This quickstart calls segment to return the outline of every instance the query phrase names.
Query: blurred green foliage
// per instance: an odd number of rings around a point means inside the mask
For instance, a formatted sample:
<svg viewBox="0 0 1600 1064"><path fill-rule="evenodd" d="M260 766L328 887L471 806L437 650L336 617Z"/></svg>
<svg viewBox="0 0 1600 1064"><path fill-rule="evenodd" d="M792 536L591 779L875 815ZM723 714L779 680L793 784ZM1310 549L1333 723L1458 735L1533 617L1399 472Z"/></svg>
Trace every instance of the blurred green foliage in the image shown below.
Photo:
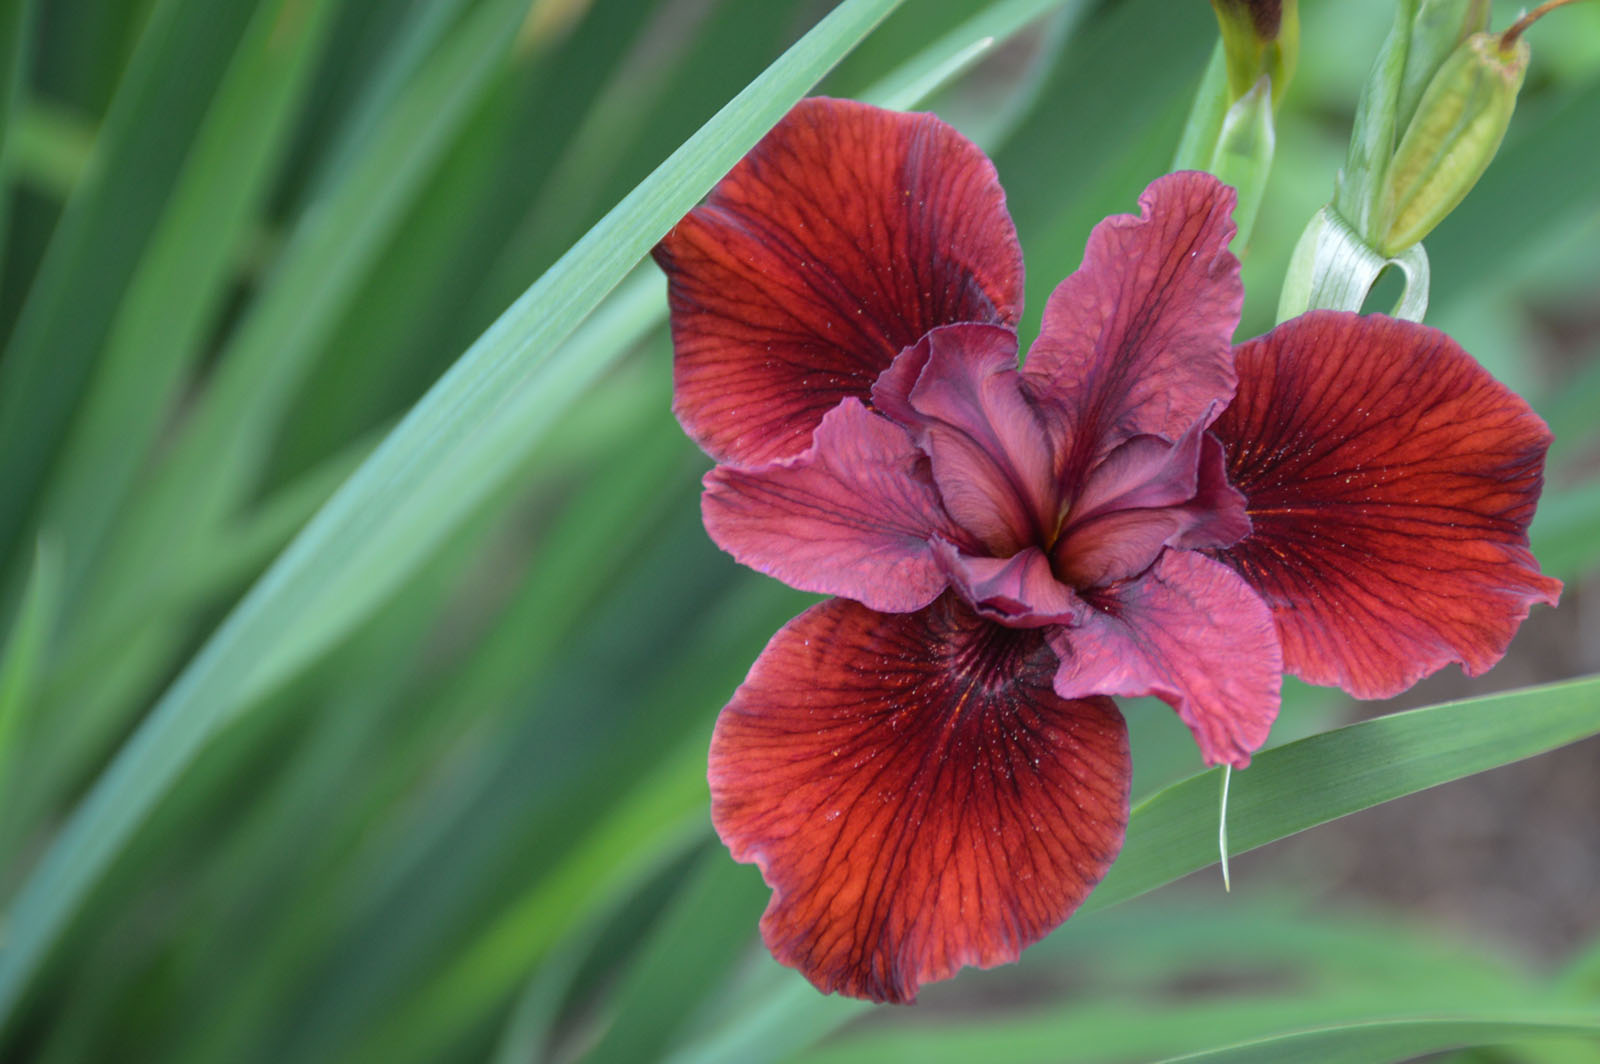
<svg viewBox="0 0 1600 1064"><path fill-rule="evenodd" d="M829 67L819 91L936 109L993 152L1028 256L1030 318L1077 261L1090 228L1166 169L1216 35L1206 3L920 0L676 0L0 0L0 848L0 1059L40 1061L809 1060L1136 1060L1216 1050L1216 1059L1288 1059L1296 1043L1226 1047L1328 1027L1315 1059L1385 1060L1478 1043L1506 1044L1492 1060L1600 1061L1599 943L1575 943L1569 972L1551 977L1494 945L1301 902L1159 893L1071 921L1011 970L965 975L905 1012L822 998L754 944L765 888L710 836L702 765L713 717L770 634L809 599L733 566L699 530L696 477L708 464L673 426L662 284L640 256ZM1600 300L1600 4L1575 5L1530 31L1534 65L1500 159L1430 239L1435 323L1533 400L1559 433L1534 545L1554 574L1576 582L1600 564ZM1600 731L1600 698L1582 681L1335 731L1339 700L1292 685L1274 744L1235 786L1231 832L1241 847ZM1390 18L1383 0L1303 0L1301 65L1277 119L1277 155L1245 263L1247 336L1270 327L1286 260L1307 218L1331 197L1357 94ZM1171 713L1131 705L1139 809L1115 899L1155 888L1208 860L1216 791ZM1311 792L1293 786L1317 765L1338 777Z"/></svg>

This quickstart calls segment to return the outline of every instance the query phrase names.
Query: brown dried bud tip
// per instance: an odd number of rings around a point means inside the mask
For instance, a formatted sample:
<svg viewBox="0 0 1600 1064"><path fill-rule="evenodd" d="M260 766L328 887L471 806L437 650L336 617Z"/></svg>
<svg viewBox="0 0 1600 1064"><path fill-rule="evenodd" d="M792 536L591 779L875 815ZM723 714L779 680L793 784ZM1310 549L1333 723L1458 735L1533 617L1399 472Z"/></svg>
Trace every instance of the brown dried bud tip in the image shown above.
<svg viewBox="0 0 1600 1064"><path fill-rule="evenodd" d="M1236 101L1248 93L1262 75L1267 75L1271 80L1274 103L1280 98L1292 74L1298 51L1298 17L1296 0L1212 0L1219 24L1227 66L1230 102Z"/></svg>
<svg viewBox="0 0 1600 1064"><path fill-rule="evenodd" d="M1257 39L1266 42L1275 41L1280 31L1282 20L1282 0L1212 0L1220 18L1235 20L1248 16Z"/></svg>

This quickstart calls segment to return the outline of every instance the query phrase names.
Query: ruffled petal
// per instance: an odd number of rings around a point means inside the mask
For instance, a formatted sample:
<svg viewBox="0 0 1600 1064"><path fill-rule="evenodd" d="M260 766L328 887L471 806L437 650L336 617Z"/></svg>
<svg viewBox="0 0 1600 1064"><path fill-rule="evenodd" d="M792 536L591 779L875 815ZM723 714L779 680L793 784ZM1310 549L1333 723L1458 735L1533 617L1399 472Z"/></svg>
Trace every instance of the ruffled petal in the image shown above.
<svg viewBox="0 0 1600 1064"><path fill-rule="evenodd" d="M1110 699L1062 700L1050 688L1056 660L1039 632L989 625L949 595L922 612L884 615L845 600L833 599L800 615L775 636L718 720L709 757L713 821L736 859L757 864L774 893L762 922L763 937L777 959L798 969L822 990L885 1001L912 1001L921 983L949 977L965 964L986 967L1008 962L1069 915L1102 877L1121 846L1126 823L1130 769L1125 725Z"/></svg>
<svg viewBox="0 0 1600 1064"><path fill-rule="evenodd" d="M688 434L718 461L757 464L800 453L824 414L846 396L865 398L874 380L900 350L937 325L968 321L1014 324L1022 303L1022 256L993 166L978 148L933 115L906 115L847 101L814 98L801 101L656 248L656 258L668 276L675 359L675 411Z"/></svg>
<svg viewBox="0 0 1600 1064"><path fill-rule="evenodd" d="M1050 642L1061 659L1054 686L1060 697L1071 699L1096 694L1158 697L1172 705L1194 735L1206 762L1243 768L1266 739L1280 702L1282 659L1270 610L1238 576L1215 561L1190 551L1168 550L1143 578L1098 591L1090 600L1096 608L1080 628L1050 630Z"/></svg>
<svg viewBox="0 0 1600 1064"><path fill-rule="evenodd" d="M1526 533L1539 496L1549 433L1541 419L1442 332L1418 324L1338 312L1312 312L1238 348L1239 394L1214 427L1228 449L1229 477L1247 496L1253 533L1219 557L1237 570L1273 608L1289 669L1310 682L1340 686L1357 697L1390 697L1451 661L1460 661L1468 675L1480 674L1498 661L1534 602L1556 604L1561 584L1538 573Z"/></svg>
<svg viewBox="0 0 1600 1064"><path fill-rule="evenodd" d="M1166 546L1217 547L1232 545L1250 531L1242 495L1227 484L1221 442L1204 430L1212 419L1210 410L1195 421L1175 444L1151 435L1138 435L1116 447L1091 471L1069 514L1062 536L1052 550L1052 562L1061 579L1076 588L1098 587L1136 576L1150 566Z"/></svg>
<svg viewBox="0 0 1600 1064"><path fill-rule="evenodd" d="M1026 395L1017 366L1017 340L1009 329L977 325L959 325L934 330L901 355L873 389L874 404L906 425L914 441L931 459L934 479L949 515L996 556L1009 556L1027 545L1046 541L1054 531L1057 506L1053 469L1051 427L1044 412ZM920 371L904 399L899 393L909 375L908 368L920 365Z"/></svg>
<svg viewBox="0 0 1600 1064"><path fill-rule="evenodd" d="M857 399L847 399L824 417L815 434L812 447L797 457L750 470L720 465L707 474L701 512L709 536L738 561L801 590L847 597L886 612L908 612L929 605L948 583L929 539L962 535L945 514L925 469L926 461L902 428L867 410Z"/></svg>
<svg viewBox="0 0 1600 1064"><path fill-rule="evenodd" d="M1146 433L1176 440L1213 402L1231 397L1235 383L1230 346L1244 297L1237 259L1226 249L1236 229L1231 219L1235 192L1204 172L1180 172L1159 178L1140 196L1141 216L1117 215L1097 225L1090 237L1081 267L1058 286L1046 305L1041 332L1026 358L1025 373L1044 395L1055 397L1072 415L1074 438L1062 475L1071 483L1096 459L1131 437Z"/></svg>
<svg viewBox="0 0 1600 1064"><path fill-rule="evenodd" d="M1072 589L1057 579L1045 554L1038 547L1029 547L1007 559L967 555L943 538L934 540L934 552L955 591L982 615L1007 626L1030 628L1079 622L1088 607Z"/></svg>

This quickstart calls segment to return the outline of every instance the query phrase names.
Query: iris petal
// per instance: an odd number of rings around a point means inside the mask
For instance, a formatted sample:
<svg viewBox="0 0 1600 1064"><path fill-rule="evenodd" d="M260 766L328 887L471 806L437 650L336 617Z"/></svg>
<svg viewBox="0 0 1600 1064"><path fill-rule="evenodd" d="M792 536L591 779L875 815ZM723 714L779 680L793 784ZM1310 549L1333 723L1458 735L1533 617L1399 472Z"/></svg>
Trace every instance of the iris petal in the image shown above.
<svg viewBox="0 0 1600 1064"><path fill-rule="evenodd" d="M978 148L933 115L907 115L846 101L816 98L801 101L659 245L654 254L668 276L675 358L675 409L686 431L717 460L751 466L802 452L823 415L848 396L863 398L896 354L936 326L964 321L1015 324L1022 301L1022 256L993 166Z"/></svg>
<svg viewBox="0 0 1600 1064"><path fill-rule="evenodd" d="M1264 743L1279 707L1282 661L1270 611L1242 579L1222 565L1195 552L1168 549L1144 577L1096 592L1095 609L1080 628L1051 630L1050 639L1061 660L1054 687L1064 699L1090 694L1155 695L1173 706L1194 735L1207 763L1246 767L1251 753Z"/></svg>
<svg viewBox="0 0 1600 1064"><path fill-rule="evenodd" d="M925 607L944 590L947 580L930 542L933 537L963 537L942 508L939 497L921 466L927 462L902 428L868 410L856 399L847 399L824 418L805 454L758 468L717 467L706 476L702 512L708 535L739 561L801 590L846 596L879 610L900 613Z"/></svg>
<svg viewBox="0 0 1600 1064"><path fill-rule="evenodd" d="M874 397L892 416L901 415L919 447L930 456L933 476L950 516L1001 558L1046 539L1055 528L1057 505L1052 465L1052 427L1048 414L1026 392L1016 366L1017 341L1011 330L979 325L958 325L935 330L902 356L874 389ZM914 364L919 359L924 363L903 405L889 391L903 362Z"/></svg>
<svg viewBox="0 0 1600 1064"><path fill-rule="evenodd" d="M1359 697L1389 697L1453 660L1473 676L1497 663L1533 602L1556 603L1562 585L1538 572L1526 535L1539 496L1549 433L1541 419L1442 332L1413 323L1334 312L1312 312L1238 348L1239 393L1213 428L1227 447L1230 479L1246 494L1253 532L1219 556L1254 586L1274 610L1288 668L1310 682L1337 685Z"/></svg>
<svg viewBox="0 0 1600 1064"><path fill-rule="evenodd" d="M1205 173L1182 172L1159 178L1140 196L1141 214L1109 217L1092 231L1081 267L1058 286L1047 302L1040 335L1026 358L1025 373L1041 394L1054 396L1073 414L1074 444L1062 454L1064 480L1075 483L1095 461L1126 440L1144 433L1177 440L1212 402L1230 398L1235 384L1230 347L1243 299L1238 260L1226 249L1235 231L1231 218L1234 191Z"/></svg>
<svg viewBox="0 0 1600 1064"><path fill-rule="evenodd" d="M1061 700L1050 688L1056 660L1039 631L1004 628L981 620L951 595L918 613L891 616L836 598L803 613L775 636L718 720L709 757L714 825L737 859L757 863L774 894L761 925L766 943L778 959L798 969L820 988L883 1001L912 1001L921 983L948 977L962 966L1005 964L1073 912L1103 875L1121 846L1128 810L1129 762L1125 724L1110 699Z"/></svg>

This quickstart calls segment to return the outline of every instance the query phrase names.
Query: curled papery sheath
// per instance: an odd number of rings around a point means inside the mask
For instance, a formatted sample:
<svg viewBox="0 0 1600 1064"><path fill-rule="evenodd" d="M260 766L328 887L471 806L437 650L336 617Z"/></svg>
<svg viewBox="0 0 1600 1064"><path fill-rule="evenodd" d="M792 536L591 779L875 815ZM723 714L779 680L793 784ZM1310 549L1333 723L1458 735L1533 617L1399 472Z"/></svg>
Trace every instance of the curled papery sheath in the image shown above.
<svg viewBox="0 0 1600 1064"><path fill-rule="evenodd" d="M899 351L937 326L961 321L1014 325L1022 305L1022 256L993 166L978 148L933 115L903 115L847 101L816 98L801 101L658 246L654 254L668 276L675 358L674 408L687 433L719 461L753 465L800 453L824 414L846 397L866 398L874 381Z"/></svg>
<svg viewBox="0 0 1600 1064"><path fill-rule="evenodd" d="M1539 573L1526 536L1540 492L1549 432L1542 420L1442 332L1415 323L1324 310L1301 316L1238 349L1238 397L1213 427L1228 451L1229 478L1247 497L1252 534L1217 556L1235 568L1273 609L1288 669L1310 682L1337 685L1362 698L1390 697L1453 660L1474 676L1498 662L1533 602L1557 603L1561 584Z"/></svg>
<svg viewBox="0 0 1600 1064"><path fill-rule="evenodd" d="M799 970L821 989L890 1002L910 1002L923 982L947 978L963 965L991 966L1008 962L1074 911L1109 867L1125 834L1130 770L1125 725L1109 698L1059 699L1050 686L1057 661L1039 632L986 624L951 595L920 612L890 616L838 598L804 612L775 636L718 720L709 756L713 822L737 859L756 862L774 893L760 928L775 957Z"/></svg>

